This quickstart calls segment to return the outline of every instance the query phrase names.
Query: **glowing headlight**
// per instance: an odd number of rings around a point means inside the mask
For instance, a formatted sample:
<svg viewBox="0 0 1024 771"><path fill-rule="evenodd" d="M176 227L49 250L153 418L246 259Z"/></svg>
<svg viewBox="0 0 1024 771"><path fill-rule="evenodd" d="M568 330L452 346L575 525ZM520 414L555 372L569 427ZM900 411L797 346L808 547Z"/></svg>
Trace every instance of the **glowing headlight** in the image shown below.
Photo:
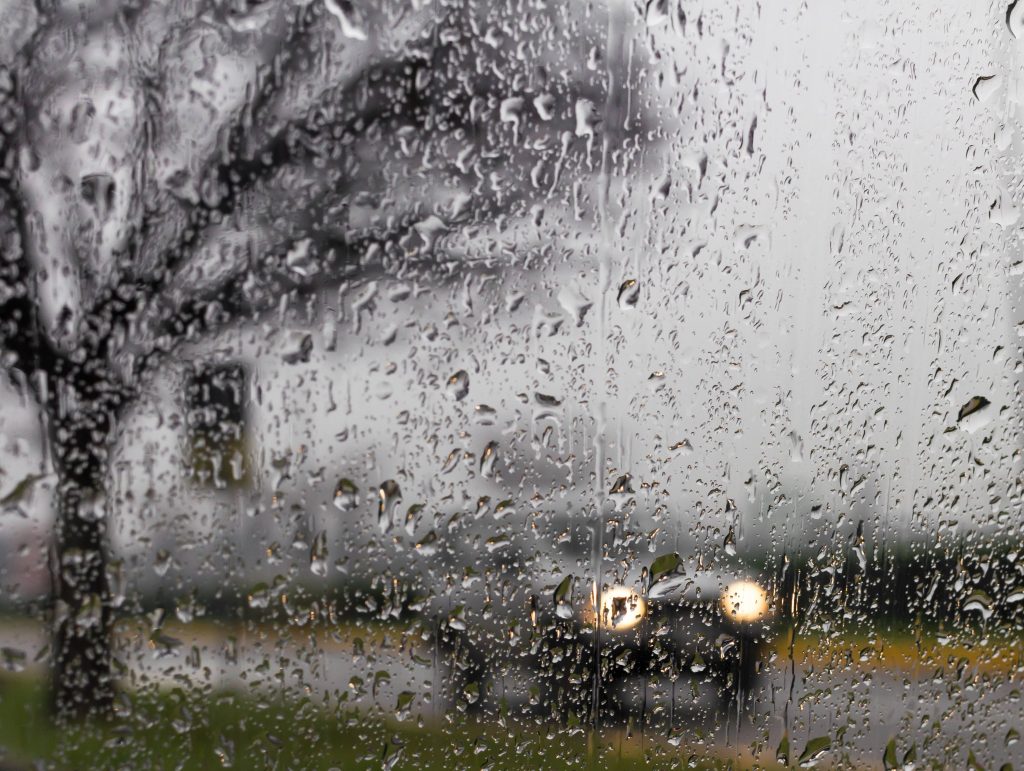
<svg viewBox="0 0 1024 771"><path fill-rule="evenodd" d="M598 620L600 628L621 631L627 630L639 623L646 613L646 604L644 600L634 589L623 586L613 586L601 593L600 604L600 616Z"/></svg>
<svg viewBox="0 0 1024 771"><path fill-rule="evenodd" d="M764 618L769 612L769 602L767 592L755 582L748 580L740 580L729 585L723 595L721 600L723 612L731 621L739 623L749 623L758 621Z"/></svg>

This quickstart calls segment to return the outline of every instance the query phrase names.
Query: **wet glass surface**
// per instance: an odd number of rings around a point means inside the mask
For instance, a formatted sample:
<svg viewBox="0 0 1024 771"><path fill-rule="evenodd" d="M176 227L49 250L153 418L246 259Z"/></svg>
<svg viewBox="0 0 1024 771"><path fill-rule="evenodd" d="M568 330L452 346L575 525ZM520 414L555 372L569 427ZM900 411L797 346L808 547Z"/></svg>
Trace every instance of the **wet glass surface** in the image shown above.
<svg viewBox="0 0 1024 771"><path fill-rule="evenodd" d="M1022 494L1021 86L1024 5L577 0L170 0L0 1L0 768L940 768L1021 768L1024 566Z"/></svg>

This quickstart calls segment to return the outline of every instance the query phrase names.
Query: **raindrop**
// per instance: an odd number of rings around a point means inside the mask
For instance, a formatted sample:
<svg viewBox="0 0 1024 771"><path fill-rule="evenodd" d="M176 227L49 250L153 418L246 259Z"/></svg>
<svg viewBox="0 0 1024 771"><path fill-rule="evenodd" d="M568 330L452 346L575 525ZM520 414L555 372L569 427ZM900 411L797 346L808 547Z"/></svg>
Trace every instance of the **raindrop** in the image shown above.
<svg viewBox="0 0 1024 771"><path fill-rule="evenodd" d="M469 378L468 373L464 370L459 370L448 379L446 388L448 395L456 401L460 401L468 395L469 389Z"/></svg>
<svg viewBox="0 0 1024 771"><path fill-rule="evenodd" d="M634 493L631 483L632 477L628 473L622 475L616 479L609 492L609 498L614 502L616 510L619 510L630 498Z"/></svg>
<svg viewBox="0 0 1024 771"><path fill-rule="evenodd" d="M509 515L514 514L515 510L514 503L511 499L506 499L497 504L494 511L494 519L499 520Z"/></svg>
<svg viewBox="0 0 1024 771"><path fill-rule="evenodd" d="M974 396L960 408L957 418L958 426L968 433L974 433L982 429L990 423L994 416L994 410L990 401L983 396Z"/></svg>
<svg viewBox="0 0 1024 771"><path fill-rule="evenodd" d="M988 102L998 91L1002 83L1002 78L999 74L989 76L980 76L975 81L972 90L975 97L979 102L984 103Z"/></svg>
<svg viewBox="0 0 1024 771"><path fill-rule="evenodd" d="M573 578L571 575L564 577L555 590L553 595L553 599L555 606L555 613L559 618L568 619L572 618L573 614L573 610L571 604L571 593Z"/></svg>
<svg viewBox="0 0 1024 771"><path fill-rule="evenodd" d="M0 506L7 507L14 507L22 503L30 501L37 483L46 478L45 474L29 474L18 482L0 501Z"/></svg>
<svg viewBox="0 0 1024 771"><path fill-rule="evenodd" d="M350 0L324 0L327 11L338 20L343 36L354 40L365 41L368 37L365 31L359 28L355 20L355 12Z"/></svg>
<svg viewBox="0 0 1024 771"><path fill-rule="evenodd" d="M372 684L372 693L375 698L381 685L391 682L391 673L386 670L379 670L374 673Z"/></svg>
<svg viewBox="0 0 1024 771"><path fill-rule="evenodd" d="M395 715L396 719L400 721L407 719L411 713L411 709L415 696L414 692L408 691L403 691L398 694L396 702Z"/></svg>
<svg viewBox="0 0 1024 771"><path fill-rule="evenodd" d="M222 767L229 768L233 767L235 756L235 747L232 741L221 735L218 743L214 750L219 762Z"/></svg>
<svg viewBox="0 0 1024 771"><path fill-rule="evenodd" d="M456 467L461 454L460 449L456 447L450 451L443 464L441 470L441 474L444 475L453 471Z"/></svg>
<svg viewBox="0 0 1024 771"><path fill-rule="evenodd" d="M310 551L310 569L313 574L319 577L326 577L328 572L328 565L327 561L328 555L326 541L326 533L322 531L314 538Z"/></svg>
<svg viewBox="0 0 1024 771"><path fill-rule="evenodd" d="M334 493L333 504L339 511L351 511L356 509L359 504L359 495L358 488L352 480L345 478L341 478L338 482Z"/></svg>
<svg viewBox="0 0 1024 771"><path fill-rule="evenodd" d="M438 547L437 543L438 539L436 532L432 530L417 543L415 547L417 552L425 556L433 556L437 551Z"/></svg>
<svg viewBox="0 0 1024 771"><path fill-rule="evenodd" d="M247 603L250 608L257 609L268 608L272 596L272 592L270 588L266 583L260 582L254 586L248 594L247 599Z"/></svg>
<svg viewBox="0 0 1024 771"><path fill-rule="evenodd" d="M285 363L290 364L309 363L313 347L313 336L309 333L295 333L290 336L288 341L285 346L285 352L281 355Z"/></svg>
<svg viewBox="0 0 1024 771"><path fill-rule="evenodd" d="M669 17L668 0L649 0L646 7L645 20L649 27L659 26L667 21Z"/></svg>
<svg viewBox="0 0 1024 771"><path fill-rule="evenodd" d="M493 477L495 464L497 460L497 453L498 445L496 441L491 441L486 446L480 460L479 469L482 476L489 478Z"/></svg>
<svg viewBox="0 0 1024 771"><path fill-rule="evenodd" d="M677 451L683 454L692 454L693 450L692 444L688 439L684 439L678 442L677 442L670 446L670 451Z"/></svg>
<svg viewBox="0 0 1024 771"><path fill-rule="evenodd" d="M520 97L511 97L503 100L500 105L499 110L499 118L502 123L508 123L513 125L516 139L514 141L518 142L518 138L522 120L522 115L525 103L524 99Z"/></svg>
<svg viewBox="0 0 1024 771"><path fill-rule="evenodd" d="M497 414L495 409L485 404L477 404L474 408L474 423L483 426L489 426L495 424Z"/></svg>
<svg viewBox="0 0 1024 771"><path fill-rule="evenodd" d="M382 534L387 532L394 526L394 512L401 498L401 491L399 485L393 480L387 480L380 485L378 492L379 503L378 508L378 525Z"/></svg>
<svg viewBox="0 0 1024 771"><path fill-rule="evenodd" d="M661 555L654 560L650 567L649 575L652 586L662 578L673 572L680 566L681 562L679 554L675 553Z"/></svg>
<svg viewBox="0 0 1024 771"><path fill-rule="evenodd" d="M533 100L533 104L536 111L541 120L548 121L554 117L555 98L550 94L545 93L539 95Z"/></svg>
<svg viewBox="0 0 1024 771"><path fill-rule="evenodd" d="M463 697L468 704L474 704L480 699L481 693L480 685L477 683L469 683L464 686L462 693Z"/></svg>
<svg viewBox="0 0 1024 771"><path fill-rule="evenodd" d="M625 310L630 310L636 307L639 297L639 283L634 279L628 279L620 285L617 296L617 301L620 309Z"/></svg>
<svg viewBox="0 0 1024 771"><path fill-rule="evenodd" d="M892 771L898 767L898 763L895 738L890 739L885 748L883 756L883 767L885 771Z"/></svg>
<svg viewBox="0 0 1024 771"><path fill-rule="evenodd" d="M318 270L318 263L311 255L312 238L304 238L296 242L288 252L285 259L286 266L300 277L307 278L313 276Z"/></svg>
<svg viewBox="0 0 1024 771"><path fill-rule="evenodd" d="M576 126L575 132L577 137L593 137L596 129L600 122L600 114L592 100L582 99L577 101L575 106Z"/></svg>
<svg viewBox="0 0 1024 771"><path fill-rule="evenodd" d="M784 733L776 750L776 761L782 765L788 767L790 762L790 744L788 732Z"/></svg>
<svg viewBox="0 0 1024 771"><path fill-rule="evenodd" d="M735 556L737 552L735 531L734 527L730 526L724 540L724 549L727 555L731 556Z"/></svg>
<svg viewBox="0 0 1024 771"><path fill-rule="evenodd" d="M985 591L978 589L970 594L965 600L963 606L963 612L970 612L975 611L979 612L984 620L988 620L993 615L993 600Z"/></svg>
<svg viewBox="0 0 1024 771"><path fill-rule="evenodd" d="M1007 7L1006 16L1006 24L1011 34L1016 38L1021 38L1024 33L1024 3L1020 0L1015 0Z"/></svg>
<svg viewBox="0 0 1024 771"><path fill-rule="evenodd" d="M687 585L691 583L691 579L684 574L678 573L676 574L668 575L654 583L651 587L648 593L648 598L654 600L674 595L684 589Z"/></svg>
<svg viewBox="0 0 1024 771"><path fill-rule="evenodd" d="M505 548L511 544L511 540L509 536L505 535L499 535L488 538L485 543L485 547L489 553Z"/></svg>
<svg viewBox="0 0 1024 771"><path fill-rule="evenodd" d="M790 444L791 442L790 460L796 463L803 462L803 442L799 434L795 431L791 431L789 434Z"/></svg>
<svg viewBox="0 0 1024 771"><path fill-rule="evenodd" d="M826 736L821 736L809 740L806 745L798 760L798 764L802 767L806 768L813 767L831 747L830 737Z"/></svg>
<svg viewBox="0 0 1024 771"><path fill-rule="evenodd" d="M153 565L153 570L160 578L166 575L173 563L173 558L170 552L164 549L158 549Z"/></svg>
<svg viewBox="0 0 1024 771"><path fill-rule="evenodd" d="M576 326L580 328L583 324L587 313L594 304L577 290L571 287L564 287L559 291L557 299L565 313L573 319Z"/></svg>
<svg viewBox="0 0 1024 771"><path fill-rule="evenodd" d="M561 401L555 397L547 394L536 392L534 395L534 399L537 404L543 407L553 408L561 405Z"/></svg>

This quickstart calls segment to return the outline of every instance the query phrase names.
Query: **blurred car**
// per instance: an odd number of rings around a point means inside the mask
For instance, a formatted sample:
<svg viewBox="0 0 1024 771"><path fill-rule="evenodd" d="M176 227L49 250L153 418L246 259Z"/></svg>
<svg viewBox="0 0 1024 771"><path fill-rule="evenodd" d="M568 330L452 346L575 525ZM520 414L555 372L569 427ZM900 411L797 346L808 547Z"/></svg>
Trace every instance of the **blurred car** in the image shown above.
<svg viewBox="0 0 1024 771"><path fill-rule="evenodd" d="M495 713L510 710L558 720L593 720L595 707L602 720L620 720L650 704L657 692L670 693L673 708L717 712L738 706L756 685L759 664L773 635L776 614L765 577L745 567L734 555L706 565L700 556L684 557L672 551L642 562L630 549L613 544L603 547L605 564L631 564L622 574L595 582L590 568L594 527L579 514L576 525L549 541L528 527L507 538L485 558L469 561L455 550L447 553L455 568L477 579L466 582L470 591L438 593L427 602L424 612L436 616L438 640L446 671L446 702L457 707ZM556 583L546 579L561 575Z"/></svg>

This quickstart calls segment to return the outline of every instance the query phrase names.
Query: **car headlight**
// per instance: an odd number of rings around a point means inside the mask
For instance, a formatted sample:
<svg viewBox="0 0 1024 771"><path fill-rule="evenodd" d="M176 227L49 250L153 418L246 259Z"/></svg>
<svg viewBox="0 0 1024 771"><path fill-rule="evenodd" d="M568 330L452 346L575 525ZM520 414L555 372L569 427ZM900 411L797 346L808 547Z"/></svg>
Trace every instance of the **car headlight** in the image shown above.
<svg viewBox="0 0 1024 771"><path fill-rule="evenodd" d="M750 580L740 580L729 584L722 596L721 601L722 609L727 618L736 623L753 623L763 619L770 613L768 592L755 582Z"/></svg>
<svg viewBox="0 0 1024 771"><path fill-rule="evenodd" d="M632 628L640 622L646 614L647 608L644 600L636 590L625 586L613 586L601 592L600 603L600 610L598 622L600 628L615 631L624 631Z"/></svg>

